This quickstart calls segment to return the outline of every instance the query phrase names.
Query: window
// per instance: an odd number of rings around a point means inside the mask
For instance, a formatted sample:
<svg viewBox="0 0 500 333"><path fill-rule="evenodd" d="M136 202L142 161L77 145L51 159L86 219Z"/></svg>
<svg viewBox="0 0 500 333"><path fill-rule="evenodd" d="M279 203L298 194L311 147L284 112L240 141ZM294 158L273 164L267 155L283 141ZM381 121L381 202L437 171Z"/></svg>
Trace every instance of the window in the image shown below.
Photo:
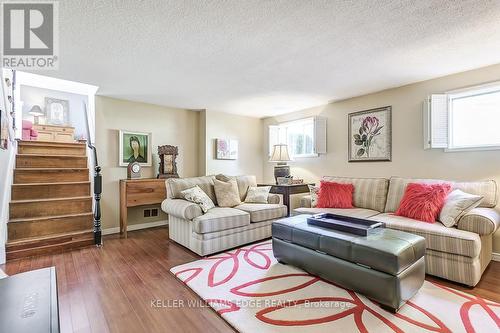
<svg viewBox="0 0 500 333"><path fill-rule="evenodd" d="M477 89L455 94L449 94L449 149L488 147L500 147L500 131L495 124L500 124L500 85L489 89Z"/></svg>
<svg viewBox="0 0 500 333"><path fill-rule="evenodd" d="M500 131L495 125L500 123L500 83L495 83L442 94L431 95L424 111L424 126L425 148L443 148L450 150L500 149Z"/></svg>
<svg viewBox="0 0 500 333"><path fill-rule="evenodd" d="M314 118L300 119L302 120L293 121L269 127L269 154L271 154L274 145L281 143L286 143L289 148L289 153L293 159L293 157L304 157L317 156L315 149L315 125Z"/></svg>

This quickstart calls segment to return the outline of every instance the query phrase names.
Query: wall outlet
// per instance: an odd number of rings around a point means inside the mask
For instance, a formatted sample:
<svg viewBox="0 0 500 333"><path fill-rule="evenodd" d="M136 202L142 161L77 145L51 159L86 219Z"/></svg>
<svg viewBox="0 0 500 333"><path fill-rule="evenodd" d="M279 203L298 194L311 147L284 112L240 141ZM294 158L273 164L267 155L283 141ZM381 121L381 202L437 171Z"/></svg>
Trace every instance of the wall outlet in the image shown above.
<svg viewBox="0 0 500 333"><path fill-rule="evenodd" d="M159 215L159 211L158 208L154 208L152 209L151 210L151 216L155 217Z"/></svg>
<svg viewBox="0 0 500 333"><path fill-rule="evenodd" d="M144 209L144 217L147 218L147 217L151 217L151 210L149 209Z"/></svg>

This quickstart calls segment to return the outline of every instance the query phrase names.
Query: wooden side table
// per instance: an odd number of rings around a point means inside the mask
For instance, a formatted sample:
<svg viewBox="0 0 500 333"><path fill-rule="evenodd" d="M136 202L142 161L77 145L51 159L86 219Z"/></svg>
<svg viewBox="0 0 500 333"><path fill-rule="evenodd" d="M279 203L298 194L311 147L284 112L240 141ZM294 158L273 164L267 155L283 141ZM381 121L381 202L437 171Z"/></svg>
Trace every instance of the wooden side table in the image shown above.
<svg viewBox="0 0 500 333"><path fill-rule="evenodd" d="M290 206L290 196L295 194L306 193L310 193L308 185L314 185L314 183L305 183L303 184L282 185L270 184L258 184L258 186L271 186L271 190L270 193L277 194L281 194L283 197L283 204L287 206L287 216L290 216L291 207Z"/></svg>
<svg viewBox="0 0 500 333"><path fill-rule="evenodd" d="M120 180L120 233L127 239L127 228L128 224L127 219L128 214L126 210L130 207L157 204L161 204L166 197L166 188L165 179L147 178L143 179L124 179Z"/></svg>

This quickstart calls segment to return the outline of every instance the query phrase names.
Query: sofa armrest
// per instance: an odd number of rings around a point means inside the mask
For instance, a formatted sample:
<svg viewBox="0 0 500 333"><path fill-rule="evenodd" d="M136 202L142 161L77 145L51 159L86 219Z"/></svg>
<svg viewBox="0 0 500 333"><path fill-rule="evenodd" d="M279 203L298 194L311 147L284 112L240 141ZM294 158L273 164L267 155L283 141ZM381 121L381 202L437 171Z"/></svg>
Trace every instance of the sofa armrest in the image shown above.
<svg viewBox="0 0 500 333"><path fill-rule="evenodd" d="M269 204L279 204L281 200L281 199L280 195L276 194L271 194L271 192L268 196L268 200L267 200Z"/></svg>
<svg viewBox="0 0 500 333"><path fill-rule="evenodd" d="M301 196L300 203L300 208L311 208L311 195L306 195L302 197Z"/></svg>
<svg viewBox="0 0 500 333"><path fill-rule="evenodd" d="M497 230L500 225L500 212L495 209L489 208L475 208L461 217L457 225L458 229L473 232L478 234L482 236L485 235L489 235L493 233Z"/></svg>
<svg viewBox="0 0 500 333"><path fill-rule="evenodd" d="M162 210L169 215L172 215L176 217L184 219L191 220L199 216L203 215L201 208L198 204L182 199L165 199L161 205Z"/></svg>

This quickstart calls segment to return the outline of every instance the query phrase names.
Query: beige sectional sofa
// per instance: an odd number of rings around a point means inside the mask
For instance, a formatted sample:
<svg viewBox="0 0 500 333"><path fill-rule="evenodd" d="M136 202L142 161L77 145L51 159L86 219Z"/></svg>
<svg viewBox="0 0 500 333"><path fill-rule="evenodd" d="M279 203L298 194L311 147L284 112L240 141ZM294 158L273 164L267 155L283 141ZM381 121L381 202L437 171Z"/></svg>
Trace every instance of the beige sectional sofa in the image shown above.
<svg viewBox="0 0 500 333"><path fill-rule="evenodd" d="M167 198L162 204L162 210L168 214L169 224L169 238L195 252L202 256L218 252L252 242L271 237L271 225L273 221L287 215L287 208L280 203L279 195L270 194L268 198L268 204L243 203L249 186L257 186L255 176L235 176L238 186L238 190L242 204L232 208L217 207L208 210L204 215L199 205L183 199L181 191L197 185L217 204L214 188L214 176L171 179L166 180L167 192Z"/></svg>
<svg viewBox="0 0 500 333"><path fill-rule="evenodd" d="M394 177L390 179L378 178L359 178L323 177L327 180L343 183L352 183L355 189L353 201L356 208L346 209L310 208L310 196L304 197L301 202L302 207L295 210L296 213L312 213L329 212L337 214L371 219L384 222L388 228L400 230L420 235L426 239L426 273L474 287L479 281L482 274L492 258L492 240L493 234L498 228L500 224L500 214L495 208L497 201L497 184L493 181L469 182L450 182L454 189L459 189L465 192L483 196L480 206L472 210L461 217L456 227L449 228L438 222L432 224L394 215L403 196L407 184L412 182L435 183L450 181L427 179L410 179Z"/></svg>

